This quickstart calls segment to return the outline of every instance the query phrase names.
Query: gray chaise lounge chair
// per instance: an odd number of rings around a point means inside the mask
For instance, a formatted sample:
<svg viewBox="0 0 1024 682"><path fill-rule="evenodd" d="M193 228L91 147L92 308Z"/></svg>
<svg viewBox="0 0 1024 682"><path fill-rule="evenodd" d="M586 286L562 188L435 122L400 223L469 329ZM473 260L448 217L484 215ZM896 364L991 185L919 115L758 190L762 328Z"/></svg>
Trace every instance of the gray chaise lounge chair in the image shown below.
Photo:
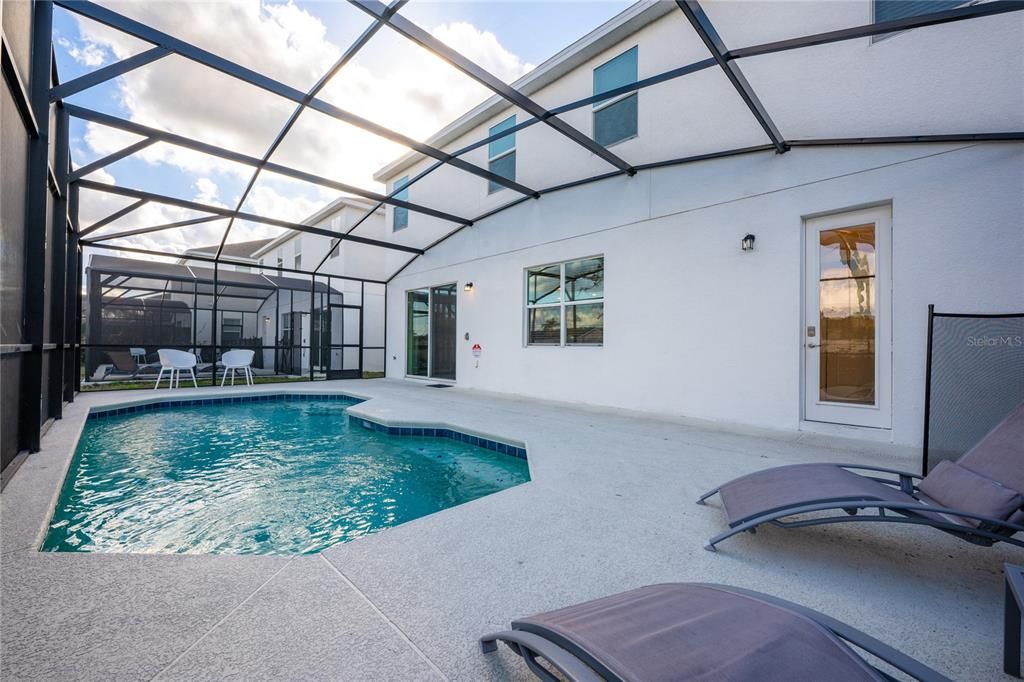
<svg viewBox="0 0 1024 682"><path fill-rule="evenodd" d="M1000 541L1023 547L1024 542L1011 536L1024 532L1024 402L956 462L942 461L925 477L892 469L842 464L806 464L777 467L742 476L704 494L698 504L719 493L731 529L710 539L705 548L713 551L718 543L742 531L755 532L759 525L767 523L786 528L854 521L924 524L952 534L974 544L990 546ZM811 516L785 521L786 517L842 510L846 515ZM857 515L860 510L877 510L877 514ZM864 476L853 470L868 472Z"/></svg>
<svg viewBox="0 0 1024 682"><path fill-rule="evenodd" d="M877 681L894 679L866 661L850 645L866 652L917 680L932 682L949 681L946 677L864 633L816 611L760 593L722 585L673 583L649 586L515 621L511 630L487 635L479 639L484 652L492 652L501 640L524 659L531 671L540 679L551 682L557 679L536 660L542 658L568 680L583 682L634 680L646 682L689 680L739 682L777 682L794 680Z"/></svg>

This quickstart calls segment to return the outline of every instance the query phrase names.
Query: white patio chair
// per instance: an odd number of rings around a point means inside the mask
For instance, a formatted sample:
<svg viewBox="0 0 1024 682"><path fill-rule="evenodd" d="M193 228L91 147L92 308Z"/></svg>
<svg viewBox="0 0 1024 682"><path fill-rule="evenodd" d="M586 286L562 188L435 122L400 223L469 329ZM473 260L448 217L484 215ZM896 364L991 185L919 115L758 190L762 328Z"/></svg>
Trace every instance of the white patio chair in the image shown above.
<svg viewBox="0 0 1024 682"><path fill-rule="evenodd" d="M226 352L222 356L221 361L224 371L221 386L224 386L229 370L231 374L231 385L234 386L236 370L242 370L245 378L247 385L254 385L251 367L254 356L254 350L231 350Z"/></svg>
<svg viewBox="0 0 1024 682"><path fill-rule="evenodd" d="M198 387L195 376L196 358L192 353L171 349L160 349L158 352L161 368L153 390L158 388L165 371L170 372L168 390L180 385L180 375L182 370L186 370L190 373L194 386Z"/></svg>

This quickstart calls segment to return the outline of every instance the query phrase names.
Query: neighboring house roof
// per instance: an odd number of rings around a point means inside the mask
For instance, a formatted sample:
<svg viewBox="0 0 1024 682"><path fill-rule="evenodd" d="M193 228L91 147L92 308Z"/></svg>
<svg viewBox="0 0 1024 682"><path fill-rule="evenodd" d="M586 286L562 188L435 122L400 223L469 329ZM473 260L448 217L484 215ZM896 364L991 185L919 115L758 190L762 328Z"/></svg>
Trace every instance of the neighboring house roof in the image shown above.
<svg viewBox="0 0 1024 682"><path fill-rule="evenodd" d="M346 196L342 196L328 204L318 211L302 221L305 225L314 225L346 207L350 207L362 211L367 211L376 205L376 202L359 197ZM253 251L252 258L258 258L264 255L272 249L303 233L297 230L290 230L276 238L267 241L261 246ZM383 209L379 209L376 213L383 213Z"/></svg>
<svg viewBox="0 0 1024 682"><path fill-rule="evenodd" d="M544 62L510 85L528 97L622 40L669 13L678 9L674 3L655 0L641 0ZM442 148L475 127L512 106L508 101L495 94L424 141L429 145ZM424 157L420 152L409 152L376 172L372 178L382 183Z"/></svg>
<svg viewBox="0 0 1024 682"><path fill-rule="evenodd" d="M229 243L224 245L221 255L227 257L252 259L256 251L270 243L273 239L262 239L243 242ZM214 245L202 246L189 249L184 253L187 255L205 255L215 256L220 244L212 244Z"/></svg>

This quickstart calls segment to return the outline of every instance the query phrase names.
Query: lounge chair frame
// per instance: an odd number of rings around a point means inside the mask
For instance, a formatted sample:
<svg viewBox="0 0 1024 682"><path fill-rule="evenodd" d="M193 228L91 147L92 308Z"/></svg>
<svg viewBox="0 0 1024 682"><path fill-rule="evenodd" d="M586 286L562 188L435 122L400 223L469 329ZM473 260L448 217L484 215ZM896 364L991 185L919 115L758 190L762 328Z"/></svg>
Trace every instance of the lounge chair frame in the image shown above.
<svg viewBox="0 0 1024 682"><path fill-rule="evenodd" d="M543 682L556 682L557 678L537 662L538 657L544 659L572 682L595 682L601 680L613 682L623 679L606 667L592 654L571 640L542 626L524 622L522 629L492 633L479 638L481 649L484 653L496 651L498 641L505 642L513 651L523 657L530 670ZM820 612L792 602L751 590L711 583L695 583L695 586L706 587L760 600L808 618L828 630L838 638L922 682L950 682L948 678L909 656L857 629ZM884 678L895 682L895 678L879 668L872 666Z"/></svg>
<svg viewBox="0 0 1024 682"><path fill-rule="evenodd" d="M757 527L765 523L784 528L792 528L848 522L881 522L926 525L948 533L973 544L989 547L997 542L1004 542L1024 548L1024 542L1011 537L1017 533L1024 533L1024 527L1005 520L961 510L922 503L896 502L880 500L847 499L822 499L790 506L779 507L764 514L729 525L730 529L711 538L705 546L706 550L717 551L717 544L742 532L756 532ZM864 476L869 479L888 485L913 497L919 490L915 481L922 479L920 475L895 469L852 464L835 464L837 468L898 475L898 480L876 476ZM845 516L826 516L786 521L782 519L808 513L840 510L845 511ZM719 493L722 488L751 474L721 484L697 499L697 504L705 505L707 499ZM981 521L979 527L936 518L930 515L944 515ZM874 508L878 514L863 516L857 512Z"/></svg>

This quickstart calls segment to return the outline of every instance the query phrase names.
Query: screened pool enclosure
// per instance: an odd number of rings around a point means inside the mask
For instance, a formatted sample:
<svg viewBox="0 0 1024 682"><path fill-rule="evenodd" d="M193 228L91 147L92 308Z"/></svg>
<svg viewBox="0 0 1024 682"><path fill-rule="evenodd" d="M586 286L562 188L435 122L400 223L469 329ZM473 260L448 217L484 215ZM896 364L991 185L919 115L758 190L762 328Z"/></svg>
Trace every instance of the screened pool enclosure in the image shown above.
<svg viewBox="0 0 1024 682"><path fill-rule="evenodd" d="M19 437L3 453L4 464L21 451L37 451L42 431L85 383L145 378L160 346L193 351L212 379L221 353L236 347L256 350L257 376L303 378L358 376L400 363L429 376L452 375L447 349L419 339L410 349L383 350L386 285L414 261L442 243L501 212L588 184L643 175L644 171L730 157L750 158L752 164L802 148L1024 140L1019 123L977 122L983 111L917 105L913 92L892 92L882 107L872 84L886 82L894 69L935 92L976 82L985 73L961 74L962 65L986 65L990 46L983 41L964 43L926 63L894 63L881 58L859 64L861 81L848 83L852 105L822 109L811 83L829 78L835 65L852 59L843 44L963 21L994 22L1024 8L1017 0L1002 0L950 7L946 2L878 4L894 10L829 30L807 29L798 16L780 11L775 30L725 21L739 3L641 2L617 18L625 31L642 11L676 14L689 51L658 72L610 74L611 90L585 88L563 101L541 102L542 72L505 82L406 16L406 1L355 0L337 6L351 13L352 37L313 82L291 83L222 56L230 46L192 40L187 20L157 28L135 17L147 3L104 6L83 0L41 0L4 4L3 71L6 89L3 190L5 262L3 322L3 427ZM332 98L330 84L383 42L390 53L413 47L438 57L454 77L482 88L488 98L478 111L515 113L514 124L482 128L476 142L418 136L376 119L353 98ZM88 97L89 90L143 70L163 67L184 83L199 73L215 75L224 91L184 97L177 103L205 120L218 103L238 104L226 127L262 138L255 150L230 134L201 140L161 121L162 104L146 117L133 117ZM173 195L175 190L140 174L121 174L119 183L103 181L105 169L159 148L242 168L247 183L231 204ZM658 142L634 154L602 143L619 137L614 129L595 136L573 123L597 114L633 116L632 95L660 91L664 101L682 101L691 118L722 121L722 140L707 148L671 116L659 117ZM320 141L351 138L353 154L365 138L386 142L426 163L385 192L378 184L347 181L309 161L323 156ZM257 208L251 200L267 177L370 202L365 215L338 228ZM62 82L54 55L56 12L131 39L135 51ZM253 225L283 235L312 235L330 243L326 255L243 273L229 251ZM525 145L516 158L501 140L519 134L560 159L540 181L510 177L509 168L526 161ZM198 227L216 228L218 246L210 258L194 258L158 239ZM494 195L494 203L477 211L436 190L469 180ZM70 157L81 148L84 126L103 130L122 142L76 164ZM411 221L399 232L379 233L370 218L384 206ZM152 222L141 218L153 206L170 207L176 218ZM391 292L391 306L406 307L405 292ZM84 205L105 207L101 214L86 216ZM897 5L922 10L908 17Z"/></svg>

